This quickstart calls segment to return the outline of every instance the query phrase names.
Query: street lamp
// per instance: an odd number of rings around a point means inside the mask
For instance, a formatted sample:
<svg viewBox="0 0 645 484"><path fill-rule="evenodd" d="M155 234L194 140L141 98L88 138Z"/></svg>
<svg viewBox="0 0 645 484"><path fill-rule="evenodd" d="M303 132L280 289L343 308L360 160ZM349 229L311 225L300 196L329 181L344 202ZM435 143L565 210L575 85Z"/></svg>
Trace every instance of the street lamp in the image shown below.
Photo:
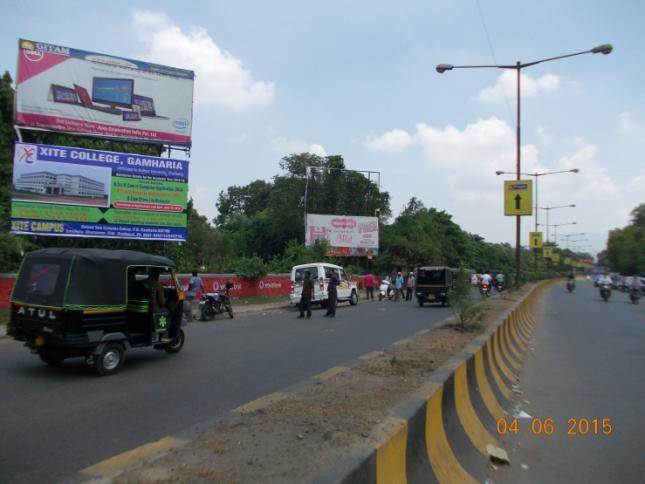
<svg viewBox="0 0 645 484"><path fill-rule="evenodd" d="M521 170L520 141L521 137L520 116L521 111L520 108L521 103L520 92L520 74L522 69L542 63L590 53L595 54L599 53L606 55L612 52L613 48L610 44L604 44L588 50L578 52L554 57L546 58L536 61L525 63L518 61L514 64L502 65L468 65L456 66L449 64L437 64L436 71L441 74L455 69L491 68L502 69L514 69L517 73L517 116L516 139L516 179L520 180ZM516 218L516 284L519 284L521 269L520 245L521 239L521 219L519 215Z"/></svg>
<svg viewBox="0 0 645 484"><path fill-rule="evenodd" d="M575 208L577 204L569 204L571 205L551 206L544 207L540 207L538 208L546 211L546 221L547 219L546 228L547 226L546 235L546 239L548 243L549 241L549 215L550 211L555 209L570 208Z"/></svg>
<svg viewBox="0 0 645 484"><path fill-rule="evenodd" d="M575 225L578 223L576 222L568 222L570 223L555 224L547 225L547 229L549 227L553 227L554 229L554 242L556 246L557 244L557 228L562 226Z"/></svg>
<svg viewBox="0 0 645 484"><path fill-rule="evenodd" d="M555 171L542 172L526 173L523 172L519 175L525 176L529 176L534 177L535 181L535 227L534 231L537 232L539 223L538 222L538 181L539 177L549 175L559 174L566 173L572 173L577 174L580 170L576 168L575 169ZM500 171L496 171L496 175L502 175L506 174L513 175L516 173ZM548 225L548 219L547 222Z"/></svg>

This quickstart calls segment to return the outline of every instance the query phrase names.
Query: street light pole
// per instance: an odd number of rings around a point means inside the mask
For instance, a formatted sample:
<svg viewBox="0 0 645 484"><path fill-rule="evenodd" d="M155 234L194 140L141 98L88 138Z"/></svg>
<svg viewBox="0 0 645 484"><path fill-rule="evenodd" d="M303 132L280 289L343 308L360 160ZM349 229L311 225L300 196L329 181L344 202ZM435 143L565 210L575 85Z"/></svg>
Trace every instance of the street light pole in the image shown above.
<svg viewBox="0 0 645 484"><path fill-rule="evenodd" d="M575 208L577 204L570 204L568 205L554 206L540 207L538 208L546 211L546 228L547 226L546 232L547 242L549 242L550 241L549 236L549 229L552 225L549 224L549 215L550 211L554 209L569 208ZM577 170L570 170L572 171L577 173Z"/></svg>
<svg viewBox="0 0 645 484"><path fill-rule="evenodd" d="M521 172L520 138L520 122L521 106L520 85L521 69L539 64L545 62L558 60L566 58L590 53L595 54L599 53L606 55L612 52L613 48L611 44L604 44L588 50L564 55L547 58L536 61L525 63L518 61L513 65L468 65L456 66L449 64L437 64L436 71L441 74L446 71L456 69L488 68L509 69L515 69L517 74L517 121L516 125L517 155L516 179L519 180ZM516 218L516 249L515 253L516 263L516 285L519 285L521 270L521 231L520 233L521 225L519 214Z"/></svg>
<svg viewBox="0 0 645 484"><path fill-rule="evenodd" d="M516 141L517 163L516 170L517 172L516 179L520 181L521 165L521 149L520 140L521 136L520 123L520 107L521 105L520 82L521 64L518 60L516 64L517 80L517 114ZM515 253L516 264L515 285L519 288L521 273L521 216L517 214L516 219L516 255Z"/></svg>

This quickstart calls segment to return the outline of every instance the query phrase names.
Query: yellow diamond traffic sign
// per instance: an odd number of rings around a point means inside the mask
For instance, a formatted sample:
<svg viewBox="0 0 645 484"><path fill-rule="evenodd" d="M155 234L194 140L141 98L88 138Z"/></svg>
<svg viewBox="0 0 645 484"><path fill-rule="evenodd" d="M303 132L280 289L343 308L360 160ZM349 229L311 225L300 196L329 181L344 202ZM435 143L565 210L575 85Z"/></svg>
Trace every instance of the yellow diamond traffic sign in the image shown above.
<svg viewBox="0 0 645 484"><path fill-rule="evenodd" d="M542 240L542 232L530 232L530 245L531 249L540 249L543 247Z"/></svg>
<svg viewBox="0 0 645 484"><path fill-rule="evenodd" d="M504 183L504 213L506 216L525 215L532 215L532 180L506 180Z"/></svg>

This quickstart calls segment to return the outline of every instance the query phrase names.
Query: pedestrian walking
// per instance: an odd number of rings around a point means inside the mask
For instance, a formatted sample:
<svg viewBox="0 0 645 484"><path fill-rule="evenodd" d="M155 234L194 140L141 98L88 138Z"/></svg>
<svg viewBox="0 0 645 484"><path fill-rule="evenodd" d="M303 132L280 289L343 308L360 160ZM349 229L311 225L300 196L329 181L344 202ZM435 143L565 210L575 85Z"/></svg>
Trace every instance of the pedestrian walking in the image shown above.
<svg viewBox="0 0 645 484"><path fill-rule="evenodd" d="M364 282L366 290L366 299L369 300L374 300L374 290L375 280L374 276L370 273L368 273L365 277Z"/></svg>
<svg viewBox="0 0 645 484"><path fill-rule="evenodd" d="M197 271L193 271L191 276L189 279L188 287L186 293L186 308L185 312L187 312L189 321L193 320L193 302L197 296L199 290L200 291L204 292L203 282Z"/></svg>
<svg viewBox="0 0 645 484"><path fill-rule="evenodd" d="M339 278L336 272L336 270L332 270L329 280L327 289L328 295L327 308L326 317L335 317L337 300L337 287L339 284Z"/></svg>
<svg viewBox="0 0 645 484"><path fill-rule="evenodd" d="M306 315L307 319L310 319L312 314L311 309L311 300L314 288L313 280L311 279L309 270L304 273L303 284L300 302L299 306L300 308L300 313L298 319L304 318L306 310Z"/></svg>
<svg viewBox="0 0 645 484"><path fill-rule="evenodd" d="M403 293L404 279L401 272L398 272L397 276L395 280L395 302L399 301L402 302L403 297Z"/></svg>
<svg viewBox="0 0 645 484"><path fill-rule="evenodd" d="M410 272L407 279L406 284L406 295L405 300L408 301L412 301L412 298L415 285L415 280L414 273Z"/></svg>

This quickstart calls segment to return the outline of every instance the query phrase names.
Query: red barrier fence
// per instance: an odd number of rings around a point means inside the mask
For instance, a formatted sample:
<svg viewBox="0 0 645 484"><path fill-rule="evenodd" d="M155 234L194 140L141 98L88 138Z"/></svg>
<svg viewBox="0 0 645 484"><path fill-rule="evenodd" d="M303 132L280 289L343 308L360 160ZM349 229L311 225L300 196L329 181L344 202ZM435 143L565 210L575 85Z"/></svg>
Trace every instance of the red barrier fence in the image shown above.
<svg viewBox="0 0 645 484"><path fill-rule="evenodd" d="M288 296L291 290L290 279L290 275L286 274L278 274L256 279L247 279L239 277L234 274L229 275L223 274L206 274L201 276L205 290L211 292L224 289L227 282L232 282L234 286L230 293L232 297L240 298L257 297L265 297ZM9 307L9 301L15 280L16 274L0 274L0 308L5 308ZM179 276L180 283L187 289L189 275L181 274Z"/></svg>
<svg viewBox="0 0 645 484"><path fill-rule="evenodd" d="M237 298L289 296L291 289L290 274L274 274L266 277L254 279L246 279L233 274L200 274L206 292L213 292L224 289L227 282L232 282L234 285L230 293L232 297ZM0 308L9 308L9 301L15 280L16 274L0 274ZM363 289L364 276L353 276L352 280L356 282L359 289ZM181 283L187 290L189 275L182 274L178 276ZM197 298L202 294L199 290Z"/></svg>

